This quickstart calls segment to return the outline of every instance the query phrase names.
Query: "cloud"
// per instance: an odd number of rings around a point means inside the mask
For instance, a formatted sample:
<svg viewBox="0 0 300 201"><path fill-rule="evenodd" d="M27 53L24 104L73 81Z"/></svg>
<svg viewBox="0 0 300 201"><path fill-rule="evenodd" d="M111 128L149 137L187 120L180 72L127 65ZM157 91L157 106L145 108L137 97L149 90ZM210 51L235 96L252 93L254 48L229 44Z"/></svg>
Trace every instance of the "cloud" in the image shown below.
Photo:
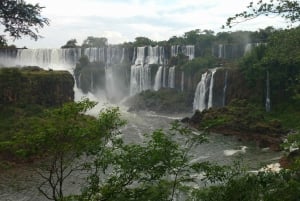
<svg viewBox="0 0 300 201"><path fill-rule="evenodd" d="M36 43L25 38L16 42L17 46L40 47L59 47L71 38L75 38L79 41L83 40L88 36L107 37L110 43L118 43L130 40L131 41L138 36L143 36L151 38L153 40L166 40L175 35L178 36L182 35L186 32L195 29L210 29L216 32L222 31L221 26L226 23L226 19L231 16L244 10L248 4L248 1L226 0L228 1L220 0L201 1L189 0L121 0L38 0L26 0L27 2L34 3L39 3L45 7L41 13L52 21L50 25L39 32L45 37ZM253 30L271 25L275 27L283 22L275 19L269 19L261 18L241 24L228 31L241 30Z"/></svg>

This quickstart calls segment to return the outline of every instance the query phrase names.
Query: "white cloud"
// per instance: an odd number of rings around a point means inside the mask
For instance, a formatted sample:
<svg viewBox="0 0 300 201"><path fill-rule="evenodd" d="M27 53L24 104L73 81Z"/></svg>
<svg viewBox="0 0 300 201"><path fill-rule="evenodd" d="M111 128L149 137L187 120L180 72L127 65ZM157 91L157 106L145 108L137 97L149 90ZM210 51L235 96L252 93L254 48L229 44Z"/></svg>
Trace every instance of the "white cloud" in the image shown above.
<svg viewBox="0 0 300 201"><path fill-rule="evenodd" d="M46 8L42 10L42 15L50 19L50 25L39 32L45 37L37 42L24 38L15 42L18 46L37 47L60 47L68 40L75 37L80 43L88 36L99 36L107 37L110 43L120 43L131 40L138 36L145 36L155 40L166 40L175 35L182 35L186 32L197 28L202 29L210 29L216 32L225 31L220 29L222 25L226 23L226 19L234 14L244 10L250 0L211 0L209 1L197 0L106 0L25 0L31 3L38 3ZM266 18L258 18L258 19L244 23L234 27L229 31L246 29L247 30L254 30L271 25L276 27L282 24L283 20Z"/></svg>

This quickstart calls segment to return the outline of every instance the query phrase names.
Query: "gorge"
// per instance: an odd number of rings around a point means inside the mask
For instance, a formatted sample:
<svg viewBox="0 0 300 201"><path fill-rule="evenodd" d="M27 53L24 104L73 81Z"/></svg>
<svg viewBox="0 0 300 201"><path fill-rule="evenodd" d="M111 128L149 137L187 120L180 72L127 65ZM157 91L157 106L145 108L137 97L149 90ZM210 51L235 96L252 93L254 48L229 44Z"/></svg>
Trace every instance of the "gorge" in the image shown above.
<svg viewBox="0 0 300 201"><path fill-rule="evenodd" d="M201 48L194 45L150 46L134 47L127 47L120 45L109 45L105 47L91 48L40 49L0 49L1 64L5 66L39 66L45 69L61 70L59 69L67 70L73 74L76 81L76 86L85 93L89 92L100 95L108 101L119 102L128 96L132 96L146 90L152 90L157 91L161 88L171 88L194 96L193 101L190 99L190 111L198 109L199 111L212 107L220 107L234 99L253 98L251 95L251 89L248 89L241 73L237 70L223 66L222 61L234 58L238 58L250 51L251 44L240 45L226 45L220 44L212 47L211 52L213 57L218 58L211 67L200 69L194 73L185 68L174 63L174 58L180 56L187 61L193 62L194 59L201 58L199 51ZM261 85L261 89L257 90L255 96L265 96L265 87ZM75 67L83 56L87 58L84 64Z"/></svg>

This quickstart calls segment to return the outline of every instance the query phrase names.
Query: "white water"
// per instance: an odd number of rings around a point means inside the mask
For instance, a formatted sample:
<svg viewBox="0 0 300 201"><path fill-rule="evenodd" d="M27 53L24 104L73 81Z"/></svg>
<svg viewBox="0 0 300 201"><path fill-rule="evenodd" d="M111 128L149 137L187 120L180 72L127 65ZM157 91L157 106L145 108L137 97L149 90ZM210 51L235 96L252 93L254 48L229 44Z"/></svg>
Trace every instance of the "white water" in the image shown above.
<svg viewBox="0 0 300 201"><path fill-rule="evenodd" d="M175 88L175 66L169 68L168 81L168 87L171 88Z"/></svg>
<svg viewBox="0 0 300 201"><path fill-rule="evenodd" d="M69 48L67 49L18 49L17 53L16 58L14 58L8 57L4 59L3 60L1 56L1 63L5 66L38 66L44 69L49 70L47 69L60 70L65 70L72 71L76 63L79 59L81 57L80 50L81 49L75 48Z"/></svg>
<svg viewBox="0 0 300 201"><path fill-rule="evenodd" d="M181 90L183 93L184 89L184 72L182 72L181 75Z"/></svg>
<svg viewBox="0 0 300 201"><path fill-rule="evenodd" d="M172 45L171 48L171 57L175 57L180 53L181 53L189 57L189 61L190 60L194 59L195 55L195 46L193 45L180 46L178 45Z"/></svg>
<svg viewBox="0 0 300 201"><path fill-rule="evenodd" d="M207 108L211 108L213 105L213 93L214 79L214 75L216 71L216 67L215 69L212 69L211 72L211 76L209 88L209 95L208 104Z"/></svg>
<svg viewBox="0 0 300 201"><path fill-rule="evenodd" d="M218 49L218 58L223 58L224 57L224 53L223 48L224 50L223 46L225 46L223 44L219 44Z"/></svg>
<svg viewBox="0 0 300 201"><path fill-rule="evenodd" d="M197 86L195 93L194 101L193 105L193 109L194 111L197 110L202 111L207 108L206 99L205 101L207 90L207 78L208 72L206 72L202 74L201 79Z"/></svg>
<svg viewBox="0 0 300 201"><path fill-rule="evenodd" d="M161 88L162 82L162 71L163 67L161 66L160 66L157 71L155 78L154 90L157 91Z"/></svg>
<svg viewBox="0 0 300 201"><path fill-rule="evenodd" d="M167 69L166 67L163 67L163 83L162 84L164 88L167 87L166 83Z"/></svg>

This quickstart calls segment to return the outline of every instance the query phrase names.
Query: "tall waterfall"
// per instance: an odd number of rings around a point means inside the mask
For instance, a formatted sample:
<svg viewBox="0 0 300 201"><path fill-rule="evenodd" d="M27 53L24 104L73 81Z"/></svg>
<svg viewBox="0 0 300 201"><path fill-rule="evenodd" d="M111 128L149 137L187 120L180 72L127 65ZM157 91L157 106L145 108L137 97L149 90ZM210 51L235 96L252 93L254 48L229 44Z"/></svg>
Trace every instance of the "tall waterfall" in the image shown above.
<svg viewBox="0 0 300 201"><path fill-rule="evenodd" d="M87 56L90 62L98 62L100 61L105 62L105 49L104 47L100 48L92 47L94 48L88 48L84 49L84 55Z"/></svg>
<svg viewBox="0 0 300 201"><path fill-rule="evenodd" d="M222 103L224 107L226 104L226 93L227 89L228 75L228 71L226 71L225 74L224 84L223 93L223 100Z"/></svg>
<svg viewBox="0 0 300 201"><path fill-rule="evenodd" d="M182 48L184 49L182 50L183 54L189 57L189 61L190 60L194 59L195 53L195 46L193 45L188 45Z"/></svg>
<svg viewBox="0 0 300 201"><path fill-rule="evenodd" d="M154 47L150 46L146 47L148 48L148 57L147 55L148 62L146 63L151 64L162 64L160 65L164 64L165 56L165 54L164 47L160 46L156 46Z"/></svg>
<svg viewBox="0 0 300 201"><path fill-rule="evenodd" d="M202 74L201 79L197 86L195 93L193 105L193 109L194 111L197 110L202 111L205 109L207 109L214 106L213 101L213 95L214 79L214 75L217 69L215 67L214 69L210 69L209 71Z"/></svg>
<svg viewBox="0 0 300 201"><path fill-rule="evenodd" d="M67 70L72 71L76 63L79 59L81 57L81 53L80 48L70 48L66 49L18 49L15 56L13 57L9 57L4 60L2 64L6 66L38 66L45 69L62 70Z"/></svg>
<svg viewBox="0 0 300 201"><path fill-rule="evenodd" d="M169 88L175 88L175 66L169 68L168 83Z"/></svg>
<svg viewBox="0 0 300 201"><path fill-rule="evenodd" d="M184 72L182 72L181 75L181 91L184 91Z"/></svg>
<svg viewBox="0 0 300 201"><path fill-rule="evenodd" d="M167 69L166 67L163 67L163 80L162 85L164 88L167 87L166 83Z"/></svg>
<svg viewBox="0 0 300 201"><path fill-rule="evenodd" d="M161 65L158 69L155 77L154 90L157 91L161 88L162 82L162 72L163 68Z"/></svg>
<svg viewBox="0 0 300 201"><path fill-rule="evenodd" d="M145 47L137 47L136 53L136 57L135 64L134 63L131 67L130 87L130 95L133 95L142 91L149 89L151 89L151 72L150 68L148 64L145 64Z"/></svg>
<svg viewBox="0 0 300 201"><path fill-rule="evenodd" d="M194 59L195 55L195 46L193 45L180 46L178 45L172 45L171 48L171 57L175 57L176 56L180 53L181 53L189 57L189 61L190 60Z"/></svg>
<svg viewBox="0 0 300 201"><path fill-rule="evenodd" d="M266 112L270 112L271 108L270 93L270 84L269 75L269 71L267 70L266 86L266 100L265 104Z"/></svg>
<svg viewBox="0 0 300 201"><path fill-rule="evenodd" d="M202 74L201 79L197 86L195 93L194 101L193 105L193 109L194 111L197 110L202 111L207 108L206 96L208 89L207 85L209 74L210 73L206 72Z"/></svg>
<svg viewBox="0 0 300 201"><path fill-rule="evenodd" d="M225 54L224 55L225 49L223 44L219 44L218 49L218 58L223 58Z"/></svg>
<svg viewBox="0 0 300 201"><path fill-rule="evenodd" d="M214 79L214 75L216 71L216 68L211 70L211 75L209 89L209 95L208 104L207 108L211 108L213 105L213 93Z"/></svg>

